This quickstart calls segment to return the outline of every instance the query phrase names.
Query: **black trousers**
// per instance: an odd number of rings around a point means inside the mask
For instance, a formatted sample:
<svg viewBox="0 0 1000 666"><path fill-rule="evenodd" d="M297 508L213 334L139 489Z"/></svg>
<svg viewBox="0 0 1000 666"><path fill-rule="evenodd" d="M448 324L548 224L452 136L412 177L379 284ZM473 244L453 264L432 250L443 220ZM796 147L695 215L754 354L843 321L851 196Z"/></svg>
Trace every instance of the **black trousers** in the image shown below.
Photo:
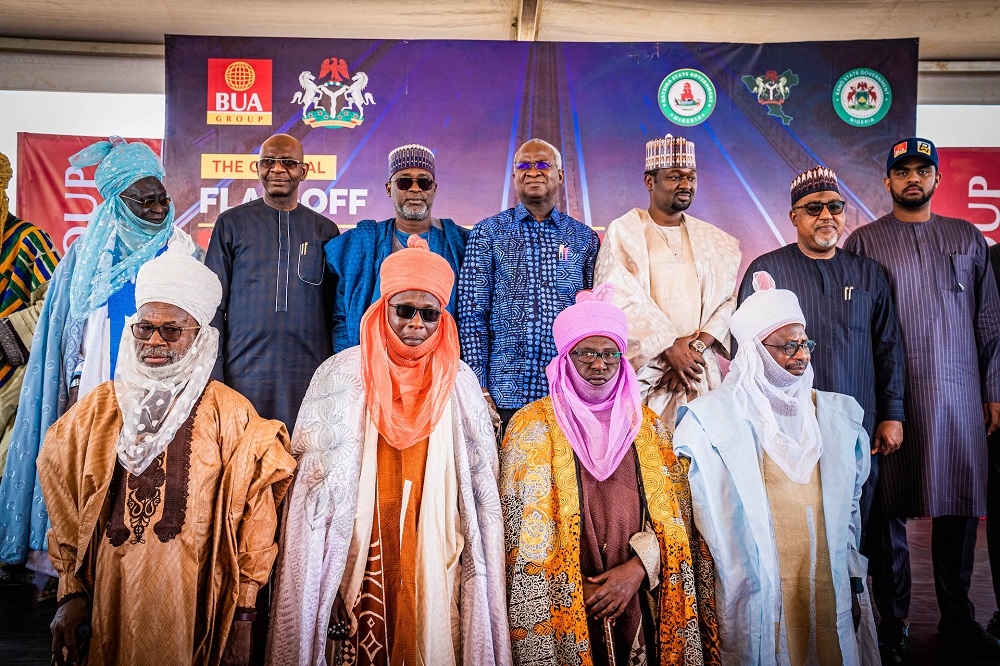
<svg viewBox="0 0 1000 666"><path fill-rule="evenodd" d="M506 435L509 422L513 416L520 409L518 408L514 409L498 408L497 411L501 419L501 425L500 438L502 442Z"/></svg>
<svg viewBox="0 0 1000 666"><path fill-rule="evenodd" d="M975 620L975 610L969 596L979 518L974 516L948 516L933 517L931 544L933 571L937 601L942 622L958 626ZM909 616L911 585L910 563L906 531L906 519L883 516L880 502L876 499L869 528L869 539L878 539L877 556L873 561L873 589L877 606L883 619L890 618L902 619Z"/></svg>
<svg viewBox="0 0 1000 666"><path fill-rule="evenodd" d="M880 454L873 454L871 458L870 474L863 486L859 505L861 517L862 530L860 540L860 553L870 559L877 558L878 539L871 540L868 536L874 502L874 497L877 489L879 477Z"/></svg>
<svg viewBox="0 0 1000 666"><path fill-rule="evenodd" d="M986 531L988 553L995 597L998 609L1000 606L1000 430L988 438L988 463L987 496Z"/></svg>

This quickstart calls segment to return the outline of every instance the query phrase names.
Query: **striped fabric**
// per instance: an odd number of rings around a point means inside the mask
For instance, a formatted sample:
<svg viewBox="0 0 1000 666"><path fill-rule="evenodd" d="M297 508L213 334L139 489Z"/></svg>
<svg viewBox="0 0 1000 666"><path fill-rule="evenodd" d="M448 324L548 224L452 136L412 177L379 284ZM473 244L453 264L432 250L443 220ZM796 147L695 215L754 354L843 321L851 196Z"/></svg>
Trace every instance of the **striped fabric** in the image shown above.
<svg viewBox="0 0 1000 666"><path fill-rule="evenodd" d="M33 225L8 214L0 241L0 317L5 317L31 304L31 293L50 280L60 257L51 239L44 231ZM4 361L0 366L0 387L4 386L14 371L14 367Z"/></svg>
<svg viewBox="0 0 1000 666"><path fill-rule="evenodd" d="M892 291L901 326L906 366L904 444L896 453L881 460L882 487L887 515L902 517L940 516L945 515L982 516L986 509L987 449L982 402L1000 402L1000 299L989 264L987 244L981 233L968 221L934 215L925 223L903 223L890 214L855 230L846 240L845 249L876 260L884 269Z"/></svg>

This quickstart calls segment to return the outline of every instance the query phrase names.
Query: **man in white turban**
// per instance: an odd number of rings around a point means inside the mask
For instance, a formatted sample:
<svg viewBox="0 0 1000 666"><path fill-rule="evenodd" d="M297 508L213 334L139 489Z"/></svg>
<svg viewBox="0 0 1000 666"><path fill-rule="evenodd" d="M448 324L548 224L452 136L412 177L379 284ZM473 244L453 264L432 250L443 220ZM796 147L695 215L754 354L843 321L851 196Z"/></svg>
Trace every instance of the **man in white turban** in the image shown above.
<svg viewBox="0 0 1000 666"><path fill-rule="evenodd" d="M864 588L866 561L859 553L861 488L869 472L869 440L863 425L863 412L852 396L814 390L810 355L816 344L806 336L804 317L794 292L775 288L770 275L764 272L753 274L755 290L733 314L730 329L739 346L723 385L681 408L673 444L676 455L691 458L689 476L695 525L705 539L716 562L716 599L723 664L847 664L878 663L869 600Z"/></svg>
<svg viewBox="0 0 1000 666"><path fill-rule="evenodd" d="M185 252L171 249L139 268L134 292L138 312L126 320L114 381L105 382L86 395L48 430L37 464L51 522L48 538L50 562L59 574L58 607L53 623L53 663L124 664L249 664L252 624L258 588L266 583L276 554L277 505L286 491L295 464L284 424L260 418L246 397L209 378L217 355L219 333L209 325L221 299L221 284L212 271Z"/></svg>

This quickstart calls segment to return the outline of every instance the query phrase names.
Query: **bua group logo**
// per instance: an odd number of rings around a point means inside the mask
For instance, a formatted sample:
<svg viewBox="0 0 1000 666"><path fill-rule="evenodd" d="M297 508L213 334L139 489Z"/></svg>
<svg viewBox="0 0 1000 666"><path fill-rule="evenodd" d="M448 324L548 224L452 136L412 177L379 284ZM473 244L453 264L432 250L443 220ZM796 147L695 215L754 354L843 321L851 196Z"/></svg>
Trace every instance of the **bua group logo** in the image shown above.
<svg viewBox="0 0 1000 666"><path fill-rule="evenodd" d="M221 125L272 125L272 61L268 59L213 59L208 59L208 104L207 123Z"/></svg>

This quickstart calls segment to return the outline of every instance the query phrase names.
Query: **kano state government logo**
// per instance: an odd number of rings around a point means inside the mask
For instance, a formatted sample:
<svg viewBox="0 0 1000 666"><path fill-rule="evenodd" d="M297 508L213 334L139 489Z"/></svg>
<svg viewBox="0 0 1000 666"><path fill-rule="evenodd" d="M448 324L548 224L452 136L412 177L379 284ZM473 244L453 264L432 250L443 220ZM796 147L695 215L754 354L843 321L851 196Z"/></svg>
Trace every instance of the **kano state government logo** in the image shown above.
<svg viewBox="0 0 1000 666"><path fill-rule="evenodd" d="M332 57L322 61L318 77L313 75L311 71L302 71L298 78L301 91L295 93L290 103L302 105L302 121L311 127L335 128L353 128L363 124L365 115L365 106L376 104L372 93L366 91L370 79L364 71L356 71L351 77L346 60L340 58Z"/></svg>
<svg viewBox="0 0 1000 666"><path fill-rule="evenodd" d="M680 69L673 72L663 79L659 88L658 99L661 110L667 119L679 126L692 126L704 122L712 114L717 101L715 87L709 78L700 71L692 69Z"/></svg>
<svg viewBox="0 0 1000 666"><path fill-rule="evenodd" d="M783 106L791 93L790 87L799 84L799 77L793 73L789 68L779 75L777 70L769 70L762 76L744 75L742 80L750 92L757 95L759 103L767 107L768 115L778 117L784 125L788 125L793 118L784 112Z"/></svg>
<svg viewBox="0 0 1000 666"><path fill-rule="evenodd" d="M882 120L888 112L892 99L891 87L883 75L871 68L859 68L846 72L836 83L833 90L832 103L839 117L848 124L859 127L871 126Z"/></svg>
<svg viewBox="0 0 1000 666"><path fill-rule="evenodd" d="M272 125L272 61L267 59L225 59L209 58L208 63L208 81L207 124L236 125Z"/></svg>

